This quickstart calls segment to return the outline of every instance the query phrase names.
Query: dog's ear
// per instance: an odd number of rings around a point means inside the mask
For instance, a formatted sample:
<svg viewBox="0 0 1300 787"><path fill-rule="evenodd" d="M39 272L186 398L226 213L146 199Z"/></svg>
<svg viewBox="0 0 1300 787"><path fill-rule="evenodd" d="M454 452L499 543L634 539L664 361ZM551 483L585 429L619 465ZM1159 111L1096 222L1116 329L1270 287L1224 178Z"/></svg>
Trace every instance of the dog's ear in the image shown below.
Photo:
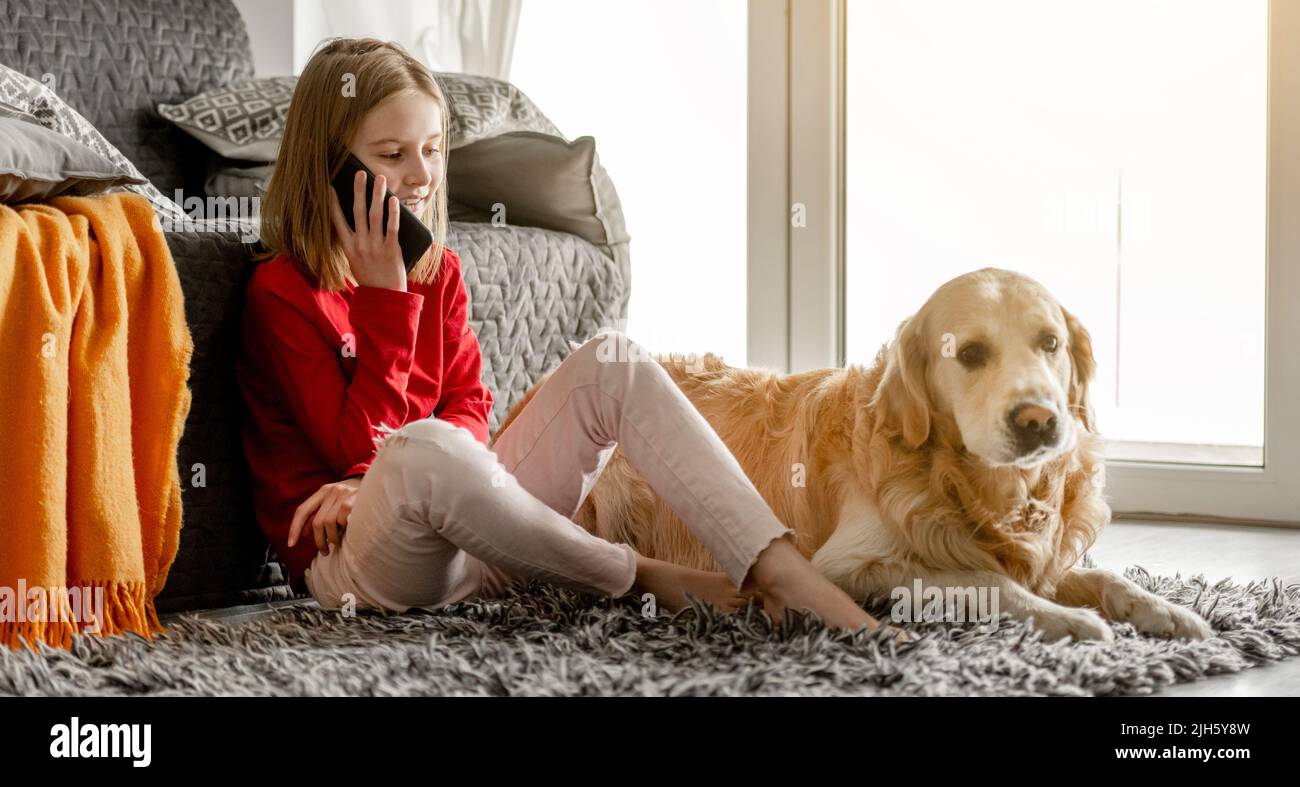
<svg viewBox="0 0 1300 787"><path fill-rule="evenodd" d="M1095 365L1090 334L1075 315L1061 307L1068 331L1068 340L1071 363L1071 377L1068 400L1070 412L1079 418L1087 431L1095 432L1094 425L1095 421L1088 393L1089 384L1094 376Z"/></svg>
<svg viewBox="0 0 1300 787"><path fill-rule="evenodd" d="M906 444L913 449L918 448L928 440L931 428L931 403L926 378L928 358L920 322L915 315L899 325L893 344L888 348L886 367L879 386L872 399L872 405L885 408L886 417L900 427Z"/></svg>

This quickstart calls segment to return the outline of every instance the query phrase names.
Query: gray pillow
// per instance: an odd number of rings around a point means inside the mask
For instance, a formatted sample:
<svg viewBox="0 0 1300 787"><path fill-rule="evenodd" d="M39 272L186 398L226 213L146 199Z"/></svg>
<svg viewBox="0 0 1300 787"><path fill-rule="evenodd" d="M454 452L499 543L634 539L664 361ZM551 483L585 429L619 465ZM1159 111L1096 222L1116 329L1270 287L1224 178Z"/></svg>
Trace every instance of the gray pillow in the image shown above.
<svg viewBox="0 0 1300 787"><path fill-rule="evenodd" d="M461 148L448 156L447 179L450 199L503 218L505 224L536 226L572 233L602 248L629 242L620 201L608 175L599 162L593 137L585 136L569 142L558 136L528 131L519 131L492 136Z"/></svg>
<svg viewBox="0 0 1300 787"><path fill-rule="evenodd" d="M40 120L36 116L29 113L10 106L0 101L0 117L21 120L33 124L40 125Z"/></svg>
<svg viewBox="0 0 1300 787"><path fill-rule="evenodd" d="M564 231L579 236L601 249L613 260L623 279L623 297L616 305L616 313L626 318L631 294L631 270L629 240L620 200L608 174L599 162L593 137L585 136L569 142L559 136L526 130L495 135L460 148L449 155L447 178L449 201L501 218L507 224L533 226Z"/></svg>
<svg viewBox="0 0 1300 787"><path fill-rule="evenodd" d="M225 166L210 170L205 183L205 191L208 196L227 196L256 198L263 198L275 165L269 163L251 167Z"/></svg>
<svg viewBox="0 0 1300 787"><path fill-rule="evenodd" d="M98 131L92 123L65 102L50 88L43 83L0 64L0 101L10 112L25 115L24 120L33 118L43 127L73 140L94 151L135 178L126 185L126 189L140 194L149 200L161 221L184 221L186 217L180 206L164 195L113 145Z"/></svg>
<svg viewBox="0 0 1300 787"><path fill-rule="evenodd" d="M133 175L84 145L38 124L6 115L0 115L0 202L13 203L59 196L76 196L96 194L117 186L147 183L145 179Z"/></svg>

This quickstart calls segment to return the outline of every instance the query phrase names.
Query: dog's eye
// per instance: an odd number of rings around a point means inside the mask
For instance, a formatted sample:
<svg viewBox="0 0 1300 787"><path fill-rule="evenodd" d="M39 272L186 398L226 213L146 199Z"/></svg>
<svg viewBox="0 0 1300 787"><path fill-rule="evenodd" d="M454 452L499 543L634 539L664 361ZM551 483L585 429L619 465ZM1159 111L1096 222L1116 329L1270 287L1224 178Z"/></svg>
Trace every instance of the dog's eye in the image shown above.
<svg viewBox="0 0 1300 787"><path fill-rule="evenodd" d="M969 368L977 367L983 365L987 358L987 349L984 344L972 343L964 346L958 353L958 358L961 363Z"/></svg>
<svg viewBox="0 0 1300 787"><path fill-rule="evenodd" d="M1049 353L1055 353L1057 350L1059 345L1059 341L1057 337L1053 335L1048 335L1043 338L1042 343L1042 349Z"/></svg>

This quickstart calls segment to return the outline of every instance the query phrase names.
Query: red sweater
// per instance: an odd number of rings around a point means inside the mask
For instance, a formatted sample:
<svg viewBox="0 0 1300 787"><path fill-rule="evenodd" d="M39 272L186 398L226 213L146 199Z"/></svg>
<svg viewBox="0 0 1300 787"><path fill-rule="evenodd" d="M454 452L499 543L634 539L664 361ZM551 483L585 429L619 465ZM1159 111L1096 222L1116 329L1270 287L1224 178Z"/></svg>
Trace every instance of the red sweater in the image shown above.
<svg viewBox="0 0 1300 787"><path fill-rule="evenodd" d="M304 529L293 549L286 544L295 509L323 485L365 472L373 458L377 425L399 426L432 415L470 430L479 441L487 445L493 396L481 380L481 349L468 321L468 298L457 253L447 248L438 275L431 284L408 283L408 291L349 285L334 294L317 288L286 253L260 264L251 276L243 318L242 354L236 366L244 403L243 442L251 472L256 518L278 555L286 562L294 589L306 590L300 579L318 551L309 529Z"/></svg>

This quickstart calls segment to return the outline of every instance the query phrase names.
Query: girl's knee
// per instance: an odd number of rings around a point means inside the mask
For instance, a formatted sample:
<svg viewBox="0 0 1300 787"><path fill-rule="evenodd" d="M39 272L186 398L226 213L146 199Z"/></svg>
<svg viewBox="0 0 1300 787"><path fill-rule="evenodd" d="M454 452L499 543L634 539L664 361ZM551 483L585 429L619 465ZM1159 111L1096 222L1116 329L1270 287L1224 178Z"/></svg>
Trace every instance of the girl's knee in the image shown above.
<svg viewBox="0 0 1300 787"><path fill-rule="evenodd" d="M491 473L496 463L496 457L468 429L437 418L430 417L409 423L385 437L376 454L376 465L382 458L386 464L395 466L402 472L412 473L416 478L437 483L454 483L458 485L470 485Z"/></svg>
<svg viewBox="0 0 1300 787"><path fill-rule="evenodd" d="M410 422L393 432L391 436L432 442L441 445L446 445L459 439L463 436L476 441L472 434L467 429L442 419L431 416Z"/></svg>
<svg viewBox="0 0 1300 787"><path fill-rule="evenodd" d="M595 363L654 361L653 357L648 350L620 330L609 329L592 337L574 350L573 355L581 357Z"/></svg>

